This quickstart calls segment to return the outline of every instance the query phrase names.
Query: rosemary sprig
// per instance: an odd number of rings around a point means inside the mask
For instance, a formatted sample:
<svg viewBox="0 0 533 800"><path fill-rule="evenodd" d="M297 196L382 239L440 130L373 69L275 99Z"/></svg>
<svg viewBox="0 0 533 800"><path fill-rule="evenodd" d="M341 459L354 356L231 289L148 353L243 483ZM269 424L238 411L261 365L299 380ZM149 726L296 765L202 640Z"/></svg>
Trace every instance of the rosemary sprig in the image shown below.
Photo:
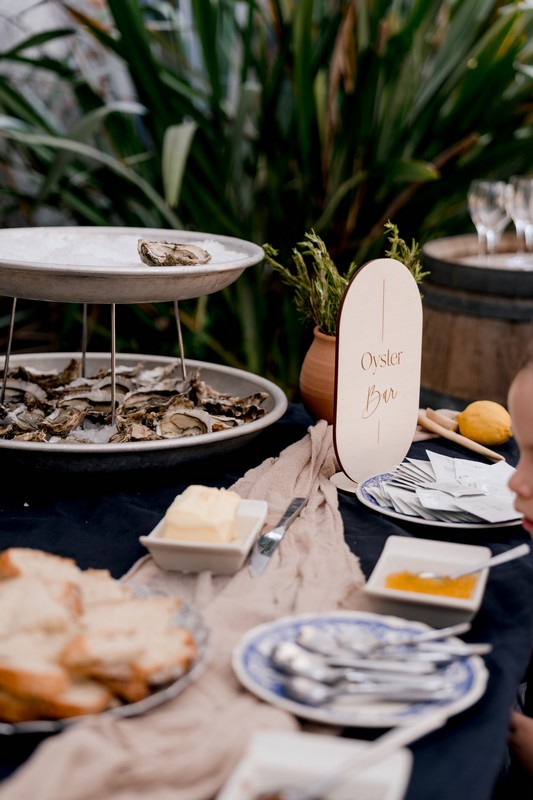
<svg viewBox="0 0 533 800"><path fill-rule="evenodd" d="M299 242L293 249L291 255L291 263L287 266L277 260L279 251L269 244L264 244L265 259L280 277L282 282L294 290L294 304L297 312L303 321L312 322L326 335L336 335L339 308L347 286L359 267L356 262L352 262L344 273L340 273L332 259L323 240L312 230L304 234L304 241ZM385 226L388 236L390 247L386 254L404 264L419 284L429 273L423 271L419 255L420 249L414 239L410 248L400 236L397 226L389 221Z"/></svg>

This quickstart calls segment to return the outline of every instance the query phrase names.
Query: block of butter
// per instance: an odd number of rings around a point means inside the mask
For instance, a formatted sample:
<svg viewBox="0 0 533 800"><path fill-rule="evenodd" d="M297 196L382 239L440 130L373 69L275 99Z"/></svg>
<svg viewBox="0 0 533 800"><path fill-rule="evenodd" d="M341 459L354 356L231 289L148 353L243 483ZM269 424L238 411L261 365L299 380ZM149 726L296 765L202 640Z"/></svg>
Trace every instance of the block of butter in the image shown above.
<svg viewBox="0 0 533 800"><path fill-rule="evenodd" d="M241 498L236 492L222 488L209 487L198 485L191 485L182 494L178 495L169 507L165 515L161 534L162 538L184 541L211 542L219 543L234 540L237 536L237 514Z"/></svg>

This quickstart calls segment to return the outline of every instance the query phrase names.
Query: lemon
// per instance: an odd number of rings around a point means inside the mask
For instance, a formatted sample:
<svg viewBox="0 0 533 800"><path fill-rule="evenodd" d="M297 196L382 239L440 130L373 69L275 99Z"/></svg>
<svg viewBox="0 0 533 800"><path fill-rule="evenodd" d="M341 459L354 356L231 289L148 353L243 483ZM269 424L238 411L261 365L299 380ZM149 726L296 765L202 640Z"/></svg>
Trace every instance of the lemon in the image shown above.
<svg viewBox="0 0 533 800"><path fill-rule="evenodd" d="M511 418L506 408L494 401L480 400L471 403L461 412L456 417L460 434L474 441L484 445L497 445L506 442L512 435Z"/></svg>

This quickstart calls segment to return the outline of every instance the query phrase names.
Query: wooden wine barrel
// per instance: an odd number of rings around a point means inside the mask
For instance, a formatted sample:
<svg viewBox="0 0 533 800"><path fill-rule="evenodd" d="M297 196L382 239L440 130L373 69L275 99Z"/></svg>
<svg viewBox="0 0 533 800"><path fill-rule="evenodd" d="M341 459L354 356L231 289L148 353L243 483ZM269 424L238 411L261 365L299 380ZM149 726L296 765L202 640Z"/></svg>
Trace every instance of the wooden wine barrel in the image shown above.
<svg viewBox="0 0 533 800"><path fill-rule="evenodd" d="M514 234L505 234L495 256L482 260L477 257L477 239L475 235L452 236L428 242L422 249L422 263L431 274L422 283L423 303L423 338L421 384L421 404L435 408L440 407L462 408L473 400L488 399L506 405L509 386L514 376L526 360L533 357L533 252L522 257L523 265L518 262Z"/></svg>

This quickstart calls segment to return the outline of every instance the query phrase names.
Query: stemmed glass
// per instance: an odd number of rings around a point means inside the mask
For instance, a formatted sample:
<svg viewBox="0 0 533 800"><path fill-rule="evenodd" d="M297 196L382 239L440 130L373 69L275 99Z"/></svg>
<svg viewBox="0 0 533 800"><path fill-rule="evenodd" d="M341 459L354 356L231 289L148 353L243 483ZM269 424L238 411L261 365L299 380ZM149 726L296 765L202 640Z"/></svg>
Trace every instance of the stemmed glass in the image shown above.
<svg viewBox="0 0 533 800"><path fill-rule="evenodd" d="M469 212L478 234L479 254L482 255L495 253L501 234L511 218L508 211L508 186L505 181L477 180L471 182L468 193L468 204Z"/></svg>
<svg viewBox="0 0 533 800"><path fill-rule="evenodd" d="M521 252L530 249L533 244L533 179L519 176L512 176L509 181L508 190L508 212L514 224L517 238L517 250Z"/></svg>

